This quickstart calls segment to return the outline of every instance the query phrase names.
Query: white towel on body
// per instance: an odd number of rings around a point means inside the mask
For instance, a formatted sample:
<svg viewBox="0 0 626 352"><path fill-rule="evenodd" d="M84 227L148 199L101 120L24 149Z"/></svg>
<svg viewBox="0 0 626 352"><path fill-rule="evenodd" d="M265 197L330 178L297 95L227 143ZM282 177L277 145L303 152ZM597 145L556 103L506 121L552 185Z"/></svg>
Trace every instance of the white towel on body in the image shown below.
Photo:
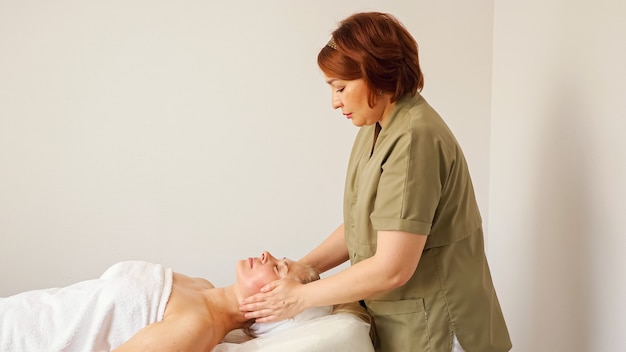
<svg viewBox="0 0 626 352"><path fill-rule="evenodd" d="M61 352L110 351L126 341L142 328L152 323L161 321L171 292L172 282L172 271L160 265L138 261L130 261L114 264L100 278L81 282L65 287L30 291L0 299L0 351L23 352Z"/></svg>

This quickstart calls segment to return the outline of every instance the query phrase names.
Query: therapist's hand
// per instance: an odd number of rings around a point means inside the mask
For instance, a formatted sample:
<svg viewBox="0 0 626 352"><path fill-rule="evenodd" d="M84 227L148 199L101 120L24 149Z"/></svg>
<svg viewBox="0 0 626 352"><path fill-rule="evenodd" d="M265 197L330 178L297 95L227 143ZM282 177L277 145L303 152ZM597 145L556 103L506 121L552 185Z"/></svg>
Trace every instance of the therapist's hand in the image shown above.
<svg viewBox="0 0 626 352"><path fill-rule="evenodd" d="M290 318L300 313L306 308L303 304L300 298L301 290L304 285L292 279L283 278L266 284L261 290L261 292L243 299L240 305L240 311L244 312L246 319L254 319L258 323L271 322Z"/></svg>

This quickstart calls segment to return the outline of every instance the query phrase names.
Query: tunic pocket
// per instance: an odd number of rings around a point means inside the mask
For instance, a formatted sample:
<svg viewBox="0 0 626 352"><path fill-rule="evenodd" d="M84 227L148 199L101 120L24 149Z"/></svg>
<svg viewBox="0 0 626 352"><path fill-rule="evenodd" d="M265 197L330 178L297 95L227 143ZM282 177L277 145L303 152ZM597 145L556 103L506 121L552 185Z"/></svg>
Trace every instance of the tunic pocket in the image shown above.
<svg viewBox="0 0 626 352"><path fill-rule="evenodd" d="M426 311L423 298L392 301L366 301L367 308L374 318L376 330L379 340L380 352L416 351L425 352L431 351L429 333Z"/></svg>

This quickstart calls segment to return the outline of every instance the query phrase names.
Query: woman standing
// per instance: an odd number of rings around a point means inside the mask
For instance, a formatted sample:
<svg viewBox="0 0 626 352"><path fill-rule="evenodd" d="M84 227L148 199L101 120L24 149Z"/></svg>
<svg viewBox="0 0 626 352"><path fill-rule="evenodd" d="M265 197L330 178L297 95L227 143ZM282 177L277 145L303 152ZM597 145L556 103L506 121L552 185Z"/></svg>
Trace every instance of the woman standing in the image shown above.
<svg viewBox="0 0 626 352"><path fill-rule="evenodd" d="M299 261L324 272L350 259L352 265L337 274L307 285L288 280L279 280L268 284L259 293L244 300L241 307L247 318L256 318L258 322L278 320L290 317L309 307L361 300L374 317L380 343L379 350L386 352L411 351L508 351L512 346L492 281L484 250L481 220L467 164L461 149L445 122L420 94L423 84L416 41L400 22L387 13L358 13L342 21L318 56L318 64L332 90L332 106L360 128L353 146L348 166L344 198L344 222L325 241Z"/></svg>

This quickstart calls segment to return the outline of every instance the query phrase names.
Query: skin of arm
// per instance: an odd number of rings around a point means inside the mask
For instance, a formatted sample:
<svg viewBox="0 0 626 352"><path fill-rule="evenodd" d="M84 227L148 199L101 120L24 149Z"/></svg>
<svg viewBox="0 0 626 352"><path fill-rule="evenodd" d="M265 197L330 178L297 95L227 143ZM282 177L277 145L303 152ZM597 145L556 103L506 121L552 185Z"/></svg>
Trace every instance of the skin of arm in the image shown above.
<svg viewBox="0 0 626 352"><path fill-rule="evenodd" d="M363 299L370 298L403 285L409 280L417 268L427 237L400 231L378 231L378 237L376 254L332 276L304 285L299 284L292 280L276 280L263 287L260 293L244 299L240 309L246 313L246 318L256 318L256 322L269 322L289 318L310 307L337 304L357 301Z"/></svg>
<svg viewBox="0 0 626 352"><path fill-rule="evenodd" d="M312 265L320 273L325 272L343 263L349 259L348 249L345 244L344 237L344 226L342 223L338 228L333 231L321 244L301 259L298 261L303 264Z"/></svg>

